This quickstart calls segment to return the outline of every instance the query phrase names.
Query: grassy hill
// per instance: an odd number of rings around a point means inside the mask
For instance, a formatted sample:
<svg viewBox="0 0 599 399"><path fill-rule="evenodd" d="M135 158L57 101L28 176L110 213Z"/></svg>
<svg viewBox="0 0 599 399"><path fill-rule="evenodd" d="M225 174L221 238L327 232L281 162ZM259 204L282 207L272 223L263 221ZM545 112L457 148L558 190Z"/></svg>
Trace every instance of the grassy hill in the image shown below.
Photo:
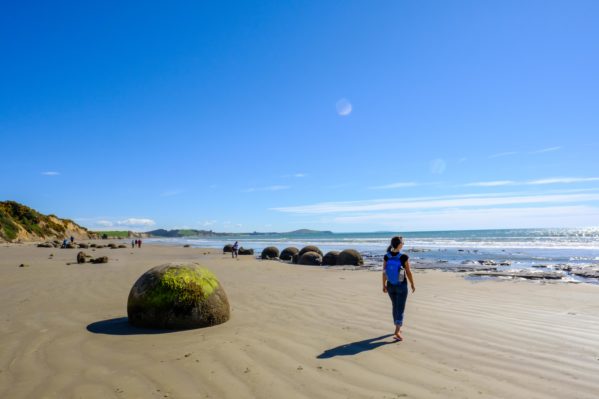
<svg viewBox="0 0 599 399"><path fill-rule="evenodd" d="M5 201L0 203L0 241L33 241L54 238L59 239L73 236L79 239L83 239L94 238L94 235L85 228L68 219L61 219L54 215L44 215L29 207L14 201Z"/></svg>

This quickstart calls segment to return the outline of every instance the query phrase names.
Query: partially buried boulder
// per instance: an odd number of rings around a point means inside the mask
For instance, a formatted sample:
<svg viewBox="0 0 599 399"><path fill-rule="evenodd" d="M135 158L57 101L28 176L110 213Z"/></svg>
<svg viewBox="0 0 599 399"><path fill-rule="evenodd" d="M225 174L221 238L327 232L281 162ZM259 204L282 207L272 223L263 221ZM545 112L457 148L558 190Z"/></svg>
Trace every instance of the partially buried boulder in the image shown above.
<svg viewBox="0 0 599 399"><path fill-rule="evenodd" d="M228 300L225 292L215 275L210 271L197 264L169 264L154 267L143 274L132 287L128 299L127 310L129 323L138 327L172 329L185 329L212 326L225 322L230 318L230 310Z"/></svg>
<svg viewBox="0 0 599 399"><path fill-rule="evenodd" d="M316 252L310 251L308 251L299 257L299 259L298 263L302 265L311 265L318 266L322 264L322 259L323 261L322 255Z"/></svg>
<svg viewBox="0 0 599 399"><path fill-rule="evenodd" d="M48 248L52 248L55 246L51 243L47 242L45 243L41 243L37 245L37 247Z"/></svg>
<svg viewBox="0 0 599 399"><path fill-rule="evenodd" d="M89 247L89 245L85 243L82 243L78 244L78 247L81 249L88 249Z"/></svg>
<svg viewBox="0 0 599 399"><path fill-rule="evenodd" d="M333 266L337 264L337 258L339 254L339 251L329 251L323 258L323 260L322 265L326 265Z"/></svg>
<svg viewBox="0 0 599 399"><path fill-rule="evenodd" d="M238 251L238 254L241 255L254 255L254 249L246 249L242 247L240 247Z"/></svg>
<svg viewBox="0 0 599 399"><path fill-rule="evenodd" d="M282 260L287 260L285 261L292 260L292 259L294 255L298 254L299 250L295 247L286 247L281 253L279 257Z"/></svg>
<svg viewBox="0 0 599 399"><path fill-rule="evenodd" d="M269 246L271 247L267 247L262 251L261 256L262 259L274 259L279 257L279 249L273 246Z"/></svg>
<svg viewBox="0 0 599 399"><path fill-rule="evenodd" d="M117 244L113 243L111 243L107 245L108 247L112 249L116 249L118 248Z"/></svg>
<svg viewBox="0 0 599 399"><path fill-rule="evenodd" d="M86 262L86 255L83 251L79 251L76 258L78 264L81 264Z"/></svg>
<svg viewBox="0 0 599 399"><path fill-rule="evenodd" d="M127 245L123 244L121 244L117 246L119 247L117 248L125 249L123 248L127 248Z"/></svg>
<svg viewBox="0 0 599 399"><path fill-rule="evenodd" d="M108 257L106 256L101 256L103 257L94 258L96 259L91 259L90 262L95 264L108 263Z"/></svg>
<svg viewBox="0 0 599 399"><path fill-rule="evenodd" d="M360 266L364 264L363 258L361 254L357 251L353 249L347 249L338 254L337 261L337 265L347 265Z"/></svg>
<svg viewBox="0 0 599 399"><path fill-rule="evenodd" d="M229 244L228 244L223 247L223 253L231 253L233 250L233 245Z"/></svg>
<svg viewBox="0 0 599 399"><path fill-rule="evenodd" d="M323 253L318 247L310 245L305 247L300 250L299 254L300 258L304 253L309 252L316 252L320 254L322 257Z"/></svg>

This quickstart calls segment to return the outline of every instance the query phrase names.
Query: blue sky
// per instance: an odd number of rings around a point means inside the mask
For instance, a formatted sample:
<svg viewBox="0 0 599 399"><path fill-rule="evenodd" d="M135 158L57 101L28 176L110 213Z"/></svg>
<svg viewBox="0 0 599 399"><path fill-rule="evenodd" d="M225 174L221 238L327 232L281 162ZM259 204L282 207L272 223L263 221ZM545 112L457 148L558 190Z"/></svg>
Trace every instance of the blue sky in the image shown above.
<svg viewBox="0 0 599 399"><path fill-rule="evenodd" d="M74 219L92 229L204 228L219 231L284 231L300 228L352 231L598 226L599 217L599 1L367 1L161 2L103 2L15 2L2 4L0 14L0 134L1 138L0 199L14 199L44 212Z"/></svg>

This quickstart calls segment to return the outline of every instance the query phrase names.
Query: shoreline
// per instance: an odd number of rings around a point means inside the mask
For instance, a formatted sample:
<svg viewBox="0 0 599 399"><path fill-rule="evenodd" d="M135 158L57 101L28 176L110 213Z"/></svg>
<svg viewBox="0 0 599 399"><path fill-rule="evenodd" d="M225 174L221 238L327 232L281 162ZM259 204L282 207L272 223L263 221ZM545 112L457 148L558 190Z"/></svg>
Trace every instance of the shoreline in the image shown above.
<svg viewBox="0 0 599 399"><path fill-rule="evenodd" d="M108 264L65 265L73 261L78 250L64 250L24 246L0 247L0 307L3 317L0 326L0 396L14 398L114 397L121 398L274 397L309 398L481 398L593 398L599 390L599 345L596 338L599 333L599 285L535 284L519 281L469 281L458 274L429 270L414 270L417 292L409 296L404 329L405 342L392 343L388 335L392 330L389 298L380 291L380 273L299 266L241 256L239 262L217 251L191 248L142 245L142 249L100 249L93 253L110 257ZM232 313L230 321L214 327L183 331L161 332L132 329L126 322L126 299L133 282L149 268L163 263L197 261L216 273L229 297ZM18 268L20 263L28 263L30 267Z"/></svg>

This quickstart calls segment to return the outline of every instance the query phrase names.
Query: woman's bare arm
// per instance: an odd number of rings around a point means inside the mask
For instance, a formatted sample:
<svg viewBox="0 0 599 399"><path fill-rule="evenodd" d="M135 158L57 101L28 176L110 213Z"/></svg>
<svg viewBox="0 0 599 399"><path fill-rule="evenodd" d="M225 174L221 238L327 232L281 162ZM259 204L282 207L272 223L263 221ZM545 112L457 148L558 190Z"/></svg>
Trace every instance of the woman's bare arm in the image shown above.
<svg viewBox="0 0 599 399"><path fill-rule="evenodd" d="M411 286L412 292L416 291L415 290L415 286L409 262L409 260L405 262L405 267L406 275Z"/></svg>
<svg viewBox="0 0 599 399"><path fill-rule="evenodd" d="M386 268L386 260L384 260L383 263L382 279L383 291L385 294L387 291L387 277L385 272Z"/></svg>

